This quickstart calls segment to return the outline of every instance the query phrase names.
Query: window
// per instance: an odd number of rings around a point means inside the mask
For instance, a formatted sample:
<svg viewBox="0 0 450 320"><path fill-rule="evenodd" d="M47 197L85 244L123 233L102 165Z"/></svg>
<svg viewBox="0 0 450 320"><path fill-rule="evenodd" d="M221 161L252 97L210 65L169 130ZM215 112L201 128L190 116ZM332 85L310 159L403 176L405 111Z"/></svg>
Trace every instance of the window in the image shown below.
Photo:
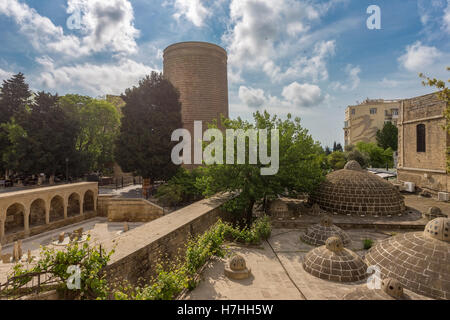
<svg viewBox="0 0 450 320"><path fill-rule="evenodd" d="M370 110L370 114L376 114L377 112L377 108L371 108Z"/></svg>
<svg viewBox="0 0 450 320"><path fill-rule="evenodd" d="M392 109L392 114L394 115L398 115L398 109Z"/></svg>
<svg viewBox="0 0 450 320"><path fill-rule="evenodd" d="M355 113L355 109L351 109L351 114L354 115Z"/></svg>
<svg viewBox="0 0 450 320"><path fill-rule="evenodd" d="M417 140L417 152L426 152L426 129L424 124L420 124L416 126Z"/></svg>

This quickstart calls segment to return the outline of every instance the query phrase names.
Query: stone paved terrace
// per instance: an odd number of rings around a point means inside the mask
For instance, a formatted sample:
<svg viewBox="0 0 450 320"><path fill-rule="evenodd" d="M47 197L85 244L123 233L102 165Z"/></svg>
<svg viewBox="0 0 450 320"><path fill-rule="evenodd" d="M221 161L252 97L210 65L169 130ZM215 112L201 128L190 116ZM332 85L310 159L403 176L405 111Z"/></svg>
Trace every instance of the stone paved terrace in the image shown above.
<svg viewBox="0 0 450 320"><path fill-rule="evenodd" d="M294 230L290 229L274 229L271 238L258 247L252 246L230 246L230 252L237 253L243 256L252 272L252 276L248 279L242 280L231 280L224 276L225 259L216 259L207 266L201 275L201 281L196 289L181 298L191 300L235 299L258 300L340 300L346 294L357 288L365 285L365 281L349 283L337 283L317 278L304 271L302 265L303 259L307 252L314 247L300 241L300 235L305 229ZM376 241L389 237L393 233L380 231L364 230L347 231L352 239L352 244L348 247L363 256L366 252L363 248L362 240L368 238Z"/></svg>

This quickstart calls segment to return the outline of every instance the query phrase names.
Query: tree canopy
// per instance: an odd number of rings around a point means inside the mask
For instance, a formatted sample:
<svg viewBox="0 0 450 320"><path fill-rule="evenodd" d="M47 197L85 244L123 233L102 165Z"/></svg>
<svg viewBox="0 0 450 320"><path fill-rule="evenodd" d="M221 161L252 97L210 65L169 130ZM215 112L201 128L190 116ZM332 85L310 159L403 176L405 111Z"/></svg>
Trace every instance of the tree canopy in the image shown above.
<svg viewBox="0 0 450 320"><path fill-rule="evenodd" d="M394 151L397 151L398 147L398 130L397 126L396 126L390 122L386 122L381 130L378 130L376 134L376 139L377 143L381 148L386 149L390 148Z"/></svg>
<svg viewBox="0 0 450 320"><path fill-rule="evenodd" d="M126 90L122 98L126 104L121 110L123 115L120 131L116 144L115 157L122 169L152 180L170 178L176 173L177 167L171 162L171 152L175 144L171 139L172 132L182 127L181 114L181 104L178 90L161 74L153 73L141 80L138 86Z"/></svg>
<svg viewBox="0 0 450 320"><path fill-rule="evenodd" d="M279 129L279 171L274 175L261 175L261 169L268 166L263 164L258 156L257 164L249 164L249 160L244 164L237 164L236 151L234 164L211 164L206 166L202 176L197 182L202 186L198 188L204 190L205 195L211 195L217 192L240 190L240 195L228 203L226 208L235 213L249 225L252 220L252 210L255 202L264 199L274 198L281 194L290 195L295 195L301 192L309 192L315 189L322 180L324 173L321 167L323 151L322 147L309 135L307 130L301 127L299 118L292 119L290 114L287 119L283 120L266 112L262 113L258 112L253 114L254 124L239 118L234 120L221 118L222 127L226 129L242 130L255 129ZM223 156L226 154L226 147L224 142ZM267 147L271 149L271 136ZM234 139L235 151L237 146L237 139ZM217 123L210 126L218 128Z"/></svg>

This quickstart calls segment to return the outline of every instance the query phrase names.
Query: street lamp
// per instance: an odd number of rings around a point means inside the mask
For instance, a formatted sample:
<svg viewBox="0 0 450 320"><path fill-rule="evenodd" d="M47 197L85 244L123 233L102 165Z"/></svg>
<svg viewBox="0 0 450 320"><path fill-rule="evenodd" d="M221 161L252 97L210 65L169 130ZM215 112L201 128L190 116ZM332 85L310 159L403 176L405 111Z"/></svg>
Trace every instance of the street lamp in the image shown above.
<svg viewBox="0 0 450 320"><path fill-rule="evenodd" d="M68 184L69 179L68 181L68 172L69 174L68 170L69 158L67 157L65 158L66 166L66 181Z"/></svg>

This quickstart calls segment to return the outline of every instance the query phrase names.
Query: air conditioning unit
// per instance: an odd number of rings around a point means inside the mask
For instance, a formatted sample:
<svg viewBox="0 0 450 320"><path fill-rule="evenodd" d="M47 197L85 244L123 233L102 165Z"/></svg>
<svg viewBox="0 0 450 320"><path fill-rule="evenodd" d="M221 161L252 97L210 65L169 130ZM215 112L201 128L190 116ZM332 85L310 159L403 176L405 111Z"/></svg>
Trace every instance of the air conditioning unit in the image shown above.
<svg viewBox="0 0 450 320"><path fill-rule="evenodd" d="M438 192L438 201L449 201L449 193L445 192Z"/></svg>
<svg viewBox="0 0 450 320"><path fill-rule="evenodd" d="M404 185L404 190L408 192L414 193L415 191L415 184L412 182L405 182Z"/></svg>

